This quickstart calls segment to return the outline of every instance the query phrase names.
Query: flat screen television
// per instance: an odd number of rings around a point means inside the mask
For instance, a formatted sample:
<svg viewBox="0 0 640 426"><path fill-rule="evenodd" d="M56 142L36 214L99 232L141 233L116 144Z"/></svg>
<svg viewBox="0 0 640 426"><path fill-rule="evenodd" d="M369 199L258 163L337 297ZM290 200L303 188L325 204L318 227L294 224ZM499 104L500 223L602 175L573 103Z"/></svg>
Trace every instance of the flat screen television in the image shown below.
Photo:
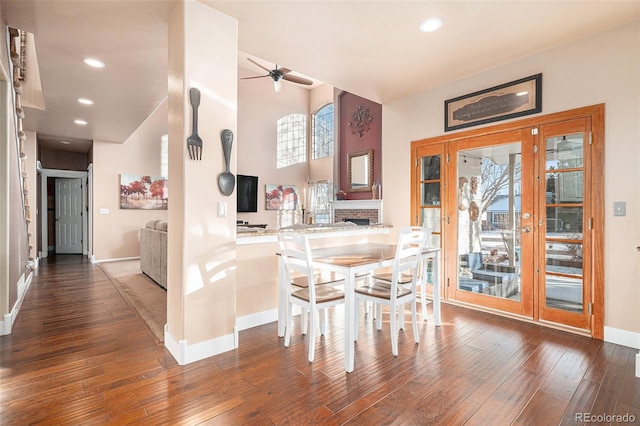
<svg viewBox="0 0 640 426"><path fill-rule="evenodd" d="M258 176L237 175L237 186L236 190L237 196L237 213L246 212L257 212L258 184Z"/></svg>

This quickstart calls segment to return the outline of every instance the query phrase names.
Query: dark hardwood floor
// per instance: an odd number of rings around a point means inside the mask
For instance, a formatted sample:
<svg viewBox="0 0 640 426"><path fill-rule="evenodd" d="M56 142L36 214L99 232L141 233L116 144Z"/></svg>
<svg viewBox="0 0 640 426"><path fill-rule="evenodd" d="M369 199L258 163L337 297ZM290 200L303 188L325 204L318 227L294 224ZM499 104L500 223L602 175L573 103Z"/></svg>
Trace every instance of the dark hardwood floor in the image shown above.
<svg viewBox="0 0 640 426"><path fill-rule="evenodd" d="M400 336L399 357L391 356L388 322L380 333L369 319L362 319L354 372L348 375L343 369L340 310L332 311L328 334L317 346L314 364L307 363L307 341L296 327L290 348L284 348L273 323L241 332L239 349L180 367L164 347L156 344L141 318L123 299L99 267L76 256L57 256L41 264L18 316L11 335L0 337L0 425L54 424L87 425L99 424L194 425L352 424L359 425L405 424L532 425L575 424L579 414L632 416L640 423L640 380L633 375L637 350L449 305L443 305L443 327L435 328L432 322L421 324L421 342L415 346L410 329ZM612 416L597 424L617 423Z"/></svg>

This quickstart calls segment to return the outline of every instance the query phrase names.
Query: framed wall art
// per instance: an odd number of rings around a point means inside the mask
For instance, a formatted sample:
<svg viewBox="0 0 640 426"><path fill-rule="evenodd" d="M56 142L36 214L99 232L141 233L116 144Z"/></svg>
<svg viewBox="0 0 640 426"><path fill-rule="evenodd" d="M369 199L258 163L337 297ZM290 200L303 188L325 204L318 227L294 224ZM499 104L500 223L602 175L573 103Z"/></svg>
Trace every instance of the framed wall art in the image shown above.
<svg viewBox="0 0 640 426"><path fill-rule="evenodd" d="M266 198L266 210L298 210L298 198L297 185L266 184L265 188Z"/></svg>
<svg viewBox="0 0 640 426"><path fill-rule="evenodd" d="M163 177L158 177L124 174L120 174L120 209L168 210L168 192L167 179Z"/></svg>
<svg viewBox="0 0 640 426"><path fill-rule="evenodd" d="M542 73L531 76L480 91L458 97L445 101L445 131L449 131L497 121L538 113L542 111Z"/></svg>

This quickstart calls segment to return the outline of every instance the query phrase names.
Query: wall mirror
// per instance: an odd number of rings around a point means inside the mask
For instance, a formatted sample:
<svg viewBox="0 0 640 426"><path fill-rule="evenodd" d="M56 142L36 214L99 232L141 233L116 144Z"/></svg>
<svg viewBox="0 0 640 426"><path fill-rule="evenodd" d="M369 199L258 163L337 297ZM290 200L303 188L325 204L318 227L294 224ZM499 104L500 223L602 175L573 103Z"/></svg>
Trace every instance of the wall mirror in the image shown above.
<svg viewBox="0 0 640 426"><path fill-rule="evenodd" d="M347 191L351 192L370 191L372 185L374 173L373 172L373 150L367 150L348 154L348 183L349 187Z"/></svg>

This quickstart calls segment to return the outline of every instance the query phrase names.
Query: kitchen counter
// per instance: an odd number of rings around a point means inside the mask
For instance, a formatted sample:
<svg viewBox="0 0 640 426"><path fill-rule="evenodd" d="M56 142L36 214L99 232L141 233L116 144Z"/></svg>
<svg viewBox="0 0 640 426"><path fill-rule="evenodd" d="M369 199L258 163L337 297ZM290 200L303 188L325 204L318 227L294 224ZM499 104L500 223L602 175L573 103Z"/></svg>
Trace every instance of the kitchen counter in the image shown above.
<svg viewBox="0 0 640 426"><path fill-rule="evenodd" d="M241 226L237 226L237 233L236 244L239 245L263 243L277 242L277 234L282 231L291 230L302 233L308 234L309 239L321 238L342 237L360 235L383 234L388 234L391 228L389 225L378 224L359 226L354 225L350 223L334 223L330 224L326 224L306 225L302 224L294 225L277 230L271 229L256 228Z"/></svg>

